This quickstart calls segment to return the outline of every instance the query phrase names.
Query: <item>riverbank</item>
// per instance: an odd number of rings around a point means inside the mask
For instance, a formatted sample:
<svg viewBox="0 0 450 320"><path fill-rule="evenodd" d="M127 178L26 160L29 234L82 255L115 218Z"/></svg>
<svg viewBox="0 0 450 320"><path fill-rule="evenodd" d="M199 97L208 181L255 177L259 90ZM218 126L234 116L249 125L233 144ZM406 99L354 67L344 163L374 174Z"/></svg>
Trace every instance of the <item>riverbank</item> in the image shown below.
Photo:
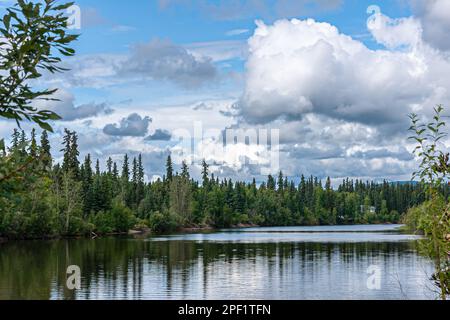
<svg viewBox="0 0 450 320"><path fill-rule="evenodd" d="M122 236L147 236L151 234L157 235L171 233L184 233L207 232L214 232L223 229L238 229L257 228L278 227L276 226L262 226L254 224L238 224L223 228L219 228L209 225L189 226L180 228L171 232L156 232L148 228L133 228L126 232L100 233L92 232L88 234L83 234L66 236L62 235L41 237L25 237L27 236L12 238L0 237L0 244L10 241L22 241L45 240L81 239L95 239L107 237ZM418 234L411 231L406 225L397 230L403 233L409 233ZM328 225L331 226L354 226L367 225L365 224L350 224L346 225ZM291 227L320 227L320 225L312 226L314 225L301 225L299 226L288 226ZM385 223L369 224L372 225L391 225Z"/></svg>

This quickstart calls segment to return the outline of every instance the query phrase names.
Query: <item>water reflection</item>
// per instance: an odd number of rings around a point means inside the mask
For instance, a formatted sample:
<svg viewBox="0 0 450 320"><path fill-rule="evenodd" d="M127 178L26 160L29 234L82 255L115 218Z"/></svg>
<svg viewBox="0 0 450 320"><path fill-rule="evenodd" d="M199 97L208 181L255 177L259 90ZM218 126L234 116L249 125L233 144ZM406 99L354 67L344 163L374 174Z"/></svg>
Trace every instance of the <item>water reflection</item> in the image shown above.
<svg viewBox="0 0 450 320"><path fill-rule="evenodd" d="M382 236L398 236L400 241L330 241L324 237L323 241L287 241L279 239L280 234L271 232L272 241L250 238L261 233L241 232L221 232L209 234L157 237L149 239L111 238L92 240L75 240L20 242L10 242L0 246L0 299L405 299L435 299L428 277L432 272L431 264L417 254L415 241L404 241L401 234L382 234ZM79 265L82 271L82 289L75 292L65 289L67 265ZM371 265L378 265L382 273L381 290L368 290L367 285L367 268ZM235 236L232 241L210 240L225 234ZM198 241L197 237L210 237L205 241Z"/></svg>

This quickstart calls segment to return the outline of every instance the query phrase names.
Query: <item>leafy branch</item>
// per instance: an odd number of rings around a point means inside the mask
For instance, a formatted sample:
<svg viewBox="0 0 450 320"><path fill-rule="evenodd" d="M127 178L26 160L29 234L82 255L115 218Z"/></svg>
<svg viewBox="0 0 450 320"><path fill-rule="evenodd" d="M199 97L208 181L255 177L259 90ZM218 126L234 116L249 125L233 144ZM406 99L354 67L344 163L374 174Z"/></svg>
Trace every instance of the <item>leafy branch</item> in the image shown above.
<svg viewBox="0 0 450 320"><path fill-rule="evenodd" d="M66 33L68 18L65 14L65 10L70 7L73 3L57 5L55 0L47 0L35 2L24 0L18 0L13 7L9 8L0 22L0 34L3 39L0 43L0 117L14 119L19 127L21 121L26 120L34 122L44 130L53 131L48 121L61 119L56 113L48 110L38 110L31 104L37 100L57 100L51 97L58 89L34 90L29 83L41 77L43 70L53 73L66 71L67 69L60 67L61 56L72 56L76 53L69 45L79 36Z"/></svg>

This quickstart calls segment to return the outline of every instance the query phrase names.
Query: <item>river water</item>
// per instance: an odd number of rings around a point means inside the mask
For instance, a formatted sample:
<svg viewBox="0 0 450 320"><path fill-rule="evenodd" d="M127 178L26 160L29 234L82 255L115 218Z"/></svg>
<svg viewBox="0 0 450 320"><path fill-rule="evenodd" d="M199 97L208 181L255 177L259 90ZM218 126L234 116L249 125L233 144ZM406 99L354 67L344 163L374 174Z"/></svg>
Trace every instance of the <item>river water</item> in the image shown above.
<svg viewBox="0 0 450 320"><path fill-rule="evenodd" d="M87 239L48 241L8 242L0 245L0 300L11 299L183 299L267 299L271 300L306 299L436 299L435 289L429 279L434 270L432 264L418 253L419 237L401 233L398 225L378 226L281 227L222 230L216 232L137 237L111 237L92 240ZM71 290L67 289L67 268L72 265L80 266L81 275L81 290Z"/></svg>

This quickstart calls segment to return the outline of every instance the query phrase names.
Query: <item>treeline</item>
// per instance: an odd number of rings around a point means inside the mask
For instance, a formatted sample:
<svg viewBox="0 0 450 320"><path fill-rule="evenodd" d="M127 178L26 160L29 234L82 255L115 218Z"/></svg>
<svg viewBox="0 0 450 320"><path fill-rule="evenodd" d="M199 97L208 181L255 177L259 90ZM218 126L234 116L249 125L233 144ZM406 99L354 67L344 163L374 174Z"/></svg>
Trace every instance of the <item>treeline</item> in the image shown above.
<svg viewBox="0 0 450 320"><path fill-rule="evenodd" d="M149 228L155 231L171 231L184 227L200 227L209 226L218 228L245 225L275 226L380 223L396 223L409 208L425 201L422 187L418 184L385 182L381 184L345 179L337 189L333 189L329 178L324 182L314 177L304 178L296 184L281 173L277 176L269 176L266 183L257 184L255 180L250 183L221 179L210 174L208 164L203 160L201 183L190 178L189 167L184 161L179 172L175 172L173 163L169 155L166 165L166 173L162 179L148 183L144 181L144 170L141 155L132 159L125 155L120 167L110 157L107 161L105 171L101 170L99 160L93 161L89 155L80 163L77 134L66 129L62 144L63 162L54 164L46 130L38 140L34 129L28 139L24 131L14 130L9 148L0 152L0 162L3 168L0 172L0 236L15 238L37 238L41 237L79 235L91 233L105 234L126 232L133 228ZM448 196L448 188L442 191Z"/></svg>

